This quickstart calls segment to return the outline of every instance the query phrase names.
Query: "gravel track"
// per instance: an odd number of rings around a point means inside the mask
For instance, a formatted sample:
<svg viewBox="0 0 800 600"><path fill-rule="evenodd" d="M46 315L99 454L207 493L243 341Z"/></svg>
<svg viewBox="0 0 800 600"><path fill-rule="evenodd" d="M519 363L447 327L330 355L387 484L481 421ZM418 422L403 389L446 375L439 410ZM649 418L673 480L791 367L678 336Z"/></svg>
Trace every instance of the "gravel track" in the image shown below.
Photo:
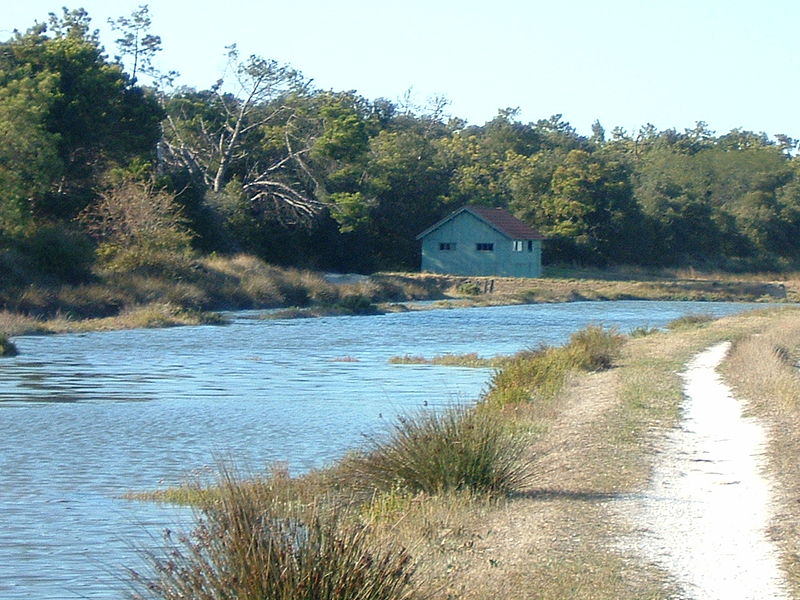
<svg viewBox="0 0 800 600"><path fill-rule="evenodd" d="M633 549L668 573L680 591L678 598L705 600L782 600L788 598L776 548L766 535L771 509L771 488L762 468L765 431L758 422L743 415L742 406L715 371L729 349L729 342L712 347L694 357L683 374L685 397L680 426L666 434L659 445L660 450L649 491L620 501L620 507L632 522L636 533L629 542Z"/></svg>

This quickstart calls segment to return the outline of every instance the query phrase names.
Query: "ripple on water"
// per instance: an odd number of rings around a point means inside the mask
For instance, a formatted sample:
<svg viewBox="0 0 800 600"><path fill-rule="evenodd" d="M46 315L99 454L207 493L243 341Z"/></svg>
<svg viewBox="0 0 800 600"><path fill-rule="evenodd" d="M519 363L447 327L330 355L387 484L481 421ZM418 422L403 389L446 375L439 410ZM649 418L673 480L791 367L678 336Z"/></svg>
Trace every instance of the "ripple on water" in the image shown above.
<svg viewBox="0 0 800 600"><path fill-rule="evenodd" d="M255 469L271 461L287 461L295 473L321 466L364 441L363 435L382 431L395 415L421 407L473 401L485 385L491 371L388 365L389 356L474 352L489 356L510 353L544 343L561 343L573 330L597 321L626 331L639 326L656 327L689 312L732 312L744 309L742 305L667 303L585 303L438 311L368 317L281 321L238 319L228 327L200 327L15 338L20 356L4 360L0 375L0 592L2 600L82 598L120 598L125 587L120 580L121 567L138 564L131 544L155 546L160 528L190 517L174 509L117 499L121 493L178 483L213 464L216 455L230 455ZM345 355L358 362L334 362Z"/></svg>

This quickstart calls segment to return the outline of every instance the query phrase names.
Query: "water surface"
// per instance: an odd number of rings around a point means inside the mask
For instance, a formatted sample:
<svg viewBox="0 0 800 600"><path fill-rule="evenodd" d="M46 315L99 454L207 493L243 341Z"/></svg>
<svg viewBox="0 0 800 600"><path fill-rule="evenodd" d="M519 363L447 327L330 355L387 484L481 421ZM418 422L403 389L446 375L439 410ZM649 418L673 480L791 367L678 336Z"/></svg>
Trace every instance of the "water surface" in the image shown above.
<svg viewBox="0 0 800 600"><path fill-rule="evenodd" d="M383 429L395 415L423 407L475 401L491 376L489 370L388 364L390 356L477 352L486 357L564 341L572 331L594 322L627 330L641 326L656 327L687 313L728 314L755 306L738 304L661 302L585 302L581 303L439 310L374 316L265 321L241 312L231 325L14 338L21 355L0 361L0 599L124 598L121 567L140 565L131 544L152 546L160 528L191 520L185 510L117 499L123 492L179 483L214 464L215 456L227 454L254 468L276 461L286 461L295 474L328 463Z"/></svg>

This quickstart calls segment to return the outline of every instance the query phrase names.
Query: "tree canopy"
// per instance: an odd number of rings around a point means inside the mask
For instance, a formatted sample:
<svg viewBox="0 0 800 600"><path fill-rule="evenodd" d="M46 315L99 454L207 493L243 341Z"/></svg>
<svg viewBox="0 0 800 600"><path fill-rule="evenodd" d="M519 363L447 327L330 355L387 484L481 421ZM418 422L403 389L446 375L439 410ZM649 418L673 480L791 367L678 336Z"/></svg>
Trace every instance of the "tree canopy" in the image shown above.
<svg viewBox="0 0 800 600"><path fill-rule="evenodd" d="M355 91L320 90L296 68L259 56L242 57L234 45L228 48L229 66L211 89L168 86L175 76L156 67L161 38L153 33L146 5L131 15L110 20L119 37L116 57L109 58L84 10L66 10L0 44L0 249L21 249L43 231L95 236L97 246L109 247L109 235L98 237L98 215L121 215L153 205L152 219L163 219L158 239L178 240L182 253L190 246L203 251L246 251L280 263L345 270L414 269L418 266L417 234L452 210L468 204L504 207L546 235L546 261L588 264L692 265L736 269L791 268L800 265L800 171L794 139L738 129L718 135L702 121L683 131L645 126L635 133L594 123L590 137L581 135L558 114L525 124L515 108L504 108L484 125L467 125L463 120L445 116L446 103L439 98L429 108L361 96ZM123 245L150 238L130 234Z"/></svg>

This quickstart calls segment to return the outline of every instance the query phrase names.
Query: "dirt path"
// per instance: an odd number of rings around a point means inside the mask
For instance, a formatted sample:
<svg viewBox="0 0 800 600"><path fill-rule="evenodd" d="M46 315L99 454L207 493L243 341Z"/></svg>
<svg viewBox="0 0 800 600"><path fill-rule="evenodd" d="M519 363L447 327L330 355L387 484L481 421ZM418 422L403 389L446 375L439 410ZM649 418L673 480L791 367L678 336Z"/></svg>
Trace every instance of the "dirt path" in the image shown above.
<svg viewBox="0 0 800 600"><path fill-rule="evenodd" d="M652 576L636 572L634 563L627 564L620 553L616 562L608 556L619 554L609 546L616 534L616 522L610 517L609 504L616 496L613 484L598 467L598 456L608 456L607 436L596 431L597 424L607 422L616 405L617 372L608 371L583 375L575 379L553 415L547 415L548 429L532 450L537 457L535 479L524 493L509 502L506 508L485 516L469 544L469 550L453 563L458 564L457 573L441 597L474 600L489 598L521 600L526 599L549 600L611 598L652 598L647 592L655 586Z"/></svg>
<svg viewBox="0 0 800 600"><path fill-rule="evenodd" d="M795 542L783 544L784 573L779 568L779 551L774 542L778 509L790 512L779 529L794 540L796 494L785 507L764 478L767 451L775 452L758 423L742 416L742 406L715 372L728 348L717 341L760 331L772 316L734 318L708 328L701 327L678 334L657 334L631 340L613 370L574 375L556 402L543 406L534 402L511 409L509 421L534 426L535 479L526 491L455 525L448 523L441 538L441 554L432 553L440 567L436 598L444 600L666 600L788 600L786 552L794 556Z"/></svg>
<svg viewBox="0 0 800 600"><path fill-rule="evenodd" d="M665 435L648 492L619 501L617 508L633 522L637 531L628 542L645 557L669 573L686 598L707 600L720 599L788 599L778 561L778 552L766 535L770 514L771 490L761 468L766 434L760 424L743 416L741 405L715 372L730 346L727 342L716 345L697 355L689 364L683 375L686 397L681 425Z"/></svg>

